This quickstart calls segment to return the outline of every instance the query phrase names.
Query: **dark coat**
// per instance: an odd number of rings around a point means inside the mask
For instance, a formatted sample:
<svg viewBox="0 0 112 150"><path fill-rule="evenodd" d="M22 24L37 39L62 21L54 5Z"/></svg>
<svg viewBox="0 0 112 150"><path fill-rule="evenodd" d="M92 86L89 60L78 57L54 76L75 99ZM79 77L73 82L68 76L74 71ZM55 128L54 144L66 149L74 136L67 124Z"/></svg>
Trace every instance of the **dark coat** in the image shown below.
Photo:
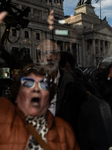
<svg viewBox="0 0 112 150"><path fill-rule="evenodd" d="M87 100L87 96L86 92L84 88L81 84L81 83L78 82L74 80L73 76L68 72L64 70L60 69L60 76L61 74L58 86L57 98L56 111L56 116L60 117L70 123L75 132L76 135L77 133L77 122L79 114L80 107L83 103L84 102Z"/></svg>
<svg viewBox="0 0 112 150"><path fill-rule="evenodd" d="M91 94L90 94L88 98L88 102L87 100L81 107L78 124L79 132L79 141L81 148L81 150L108 150L112 145L112 116L110 108L108 104L103 100L98 99L98 98Z"/></svg>

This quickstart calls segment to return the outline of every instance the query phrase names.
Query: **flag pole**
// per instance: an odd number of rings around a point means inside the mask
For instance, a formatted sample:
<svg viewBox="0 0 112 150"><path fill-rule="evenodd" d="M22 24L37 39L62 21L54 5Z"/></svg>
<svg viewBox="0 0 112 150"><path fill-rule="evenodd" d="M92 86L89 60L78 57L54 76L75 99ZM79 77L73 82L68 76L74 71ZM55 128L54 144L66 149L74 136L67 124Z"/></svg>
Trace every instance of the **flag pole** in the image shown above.
<svg viewBox="0 0 112 150"><path fill-rule="evenodd" d="M101 19L101 0L100 1L100 21Z"/></svg>

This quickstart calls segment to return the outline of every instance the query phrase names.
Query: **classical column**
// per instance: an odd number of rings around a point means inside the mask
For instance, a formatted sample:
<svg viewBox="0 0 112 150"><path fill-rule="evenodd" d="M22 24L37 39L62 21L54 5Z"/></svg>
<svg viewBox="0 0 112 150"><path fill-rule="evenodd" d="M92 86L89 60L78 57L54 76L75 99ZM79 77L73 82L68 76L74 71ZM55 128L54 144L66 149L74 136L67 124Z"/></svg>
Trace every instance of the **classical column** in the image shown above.
<svg viewBox="0 0 112 150"><path fill-rule="evenodd" d="M63 10L63 0L61 0L61 7Z"/></svg>
<svg viewBox="0 0 112 150"><path fill-rule="evenodd" d="M77 59L75 60L77 60L76 64L78 65L79 64L79 60L78 49L78 44L76 44L76 53Z"/></svg>
<svg viewBox="0 0 112 150"><path fill-rule="evenodd" d="M105 41L103 41L103 55L105 58Z"/></svg>
<svg viewBox="0 0 112 150"><path fill-rule="evenodd" d="M70 43L70 51L72 54L72 43Z"/></svg>
<svg viewBox="0 0 112 150"><path fill-rule="evenodd" d="M34 61L36 64L36 50L34 48L34 44L35 40L34 35L35 35L35 31L31 29L31 57Z"/></svg>
<svg viewBox="0 0 112 150"><path fill-rule="evenodd" d="M83 35L82 37L82 45L81 43L82 47L81 46L82 50L82 66L85 67L86 67L85 64L86 64L85 55L85 40Z"/></svg>
<svg viewBox="0 0 112 150"><path fill-rule="evenodd" d="M80 64L80 54L79 43L78 46L78 64Z"/></svg>
<svg viewBox="0 0 112 150"><path fill-rule="evenodd" d="M98 54L100 57L100 40L98 40Z"/></svg>
<svg viewBox="0 0 112 150"><path fill-rule="evenodd" d="M31 16L35 15L33 13L33 8L31 8Z"/></svg>
<svg viewBox="0 0 112 150"><path fill-rule="evenodd" d="M87 47L88 43L88 40L85 40L85 66L88 66L88 57L89 51Z"/></svg>
<svg viewBox="0 0 112 150"><path fill-rule="evenodd" d="M65 42L63 42L63 51L65 51Z"/></svg>
<svg viewBox="0 0 112 150"><path fill-rule="evenodd" d="M95 39L93 39L92 42L92 50L94 58L93 59L93 64L95 67L96 63L96 59L95 54L96 56L95 47Z"/></svg>
<svg viewBox="0 0 112 150"><path fill-rule="evenodd" d="M49 0L47 0L47 4L49 5Z"/></svg>
<svg viewBox="0 0 112 150"><path fill-rule="evenodd" d="M54 5L54 0L51 1L52 5L53 7Z"/></svg>
<svg viewBox="0 0 112 150"><path fill-rule="evenodd" d="M110 47L110 43L111 42L107 41L107 51L109 51Z"/></svg>
<svg viewBox="0 0 112 150"><path fill-rule="evenodd" d="M100 40L98 40L98 62L100 59Z"/></svg>
<svg viewBox="0 0 112 150"><path fill-rule="evenodd" d="M81 45L79 43L79 57L80 65L82 63L81 52Z"/></svg>

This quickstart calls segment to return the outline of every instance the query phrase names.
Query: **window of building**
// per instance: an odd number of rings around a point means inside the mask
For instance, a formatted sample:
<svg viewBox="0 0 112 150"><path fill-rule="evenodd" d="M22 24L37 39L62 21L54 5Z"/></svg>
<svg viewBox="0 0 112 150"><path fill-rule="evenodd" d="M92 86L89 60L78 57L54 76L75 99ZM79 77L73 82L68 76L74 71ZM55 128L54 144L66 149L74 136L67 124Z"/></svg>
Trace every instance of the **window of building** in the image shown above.
<svg viewBox="0 0 112 150"><path fill-rule="evenodd" d="M59 6L61 6L61 1L59 0L57 2L57 6L61 7Z"/></svg>
<svg viewBox="0 0 112 150"><path fill-rule="evenodd" d="M18 53L19 48L17 47L12 47L11 54L11 55L16 56Z"/></svg>
<svg viewBox="0 0 112 150"><path fill-rule="evenodd" d="M57 0L57 3L61 3L61 0Z"/></svg>
<svg viewBox="0 0 112 150"><path fill-rule="evenodd" d="M78 45L78 64L80 64L80 55L79 44Z"/></svg>
<svg viewBox="0 0 112 150"><path fill-rule="evenodd" d="M40 40L40 33L36 33L36 39L39 40Z"/></svg>
<svg viewBox="0 0 112 150"><path fill-rule="evenodd" d="M90 49L90 45L88 43L87 48L88 51Z"/></svg>
<svg viewBox="0 0 112 150"><path fill-rule="evenodd" d="M60 45L60 50L63 50L63 45Z"/></svg>
<svg viewBox="0 0 112 150"><path fill-rule="evenodd" d="M33 9L33 14L36 19L39 19L41 14L41 11L36 9Z"/></svg>
<svg viewBox="0 0 112 150"><path fill-rule="evenodd" d="M89 56L91 54L90 45L91 44L87 44L87 48L88 54Z"/></svg>
<svg viewBox="0 0 112 150"><path fill-rule="evenodd" d="M17 36L17 32L16 29L12 29L12 36L16 36L15 37Z"/></svg>
<svg viewBox="0 0 112 150"><path fill-rule="evenodd" d="M70 47L68 45L67 50L68 51L70 52Z"/></svg>
<svg viewBox="0 0 112 150"><path fill-rule="evenodd" d="M107 40L106 42L105 40L105 46L109 45L108 44Z"/></svg>
<svg viewBox="0 0 112 150"><path fill-rule="evenodd" d="M87 47L88 55L91 55L91 50L92 40L90 39L88 40L87 41Z"/></svg>
<svg viewBox="0 0 112 150"><path fill-rule="evenodd" d="M102 56L103 54L103 47L100 47L100 52Z"/></svg>
<svg viewBox="0 0 112 150"><path fill-rule="evenodd" d="M55 17L55 19L59 20L59 17Z"/></svg>
<svg viewBox="0 0 112 150"><path fill-rule="evenodd" d="M103 45L103 41L101 39L100 44L101 45Z"/></svg>
<svg viewBox="0 0 112 150"><path fill-rule="evenodd" d="M29 32L27 31L25 31L25 38L29 38Z"/></svg>
<svg viewBox="0 0 112 150"><path fill-rule="evenodd" d="M98 40L96 38L95 43L95 45L98 45Z"/></svg>
<svg viewBox="0 0 112 150"><path fill-rule="evenodd" d="M41 51L38 49L36 49L36 56L37 62L39 62L41 58Z"/></svg>
<svg viewBox="0 0 112 150"><path fill-rule="evenodd" d="M27 48L25 50L25 55L30 55L30 50L31 49Z"/></svg>
<svg viewBox="0 0 112 150"><path fill-rule="evenodd" d="M18 51L18 47L12 47L12 51Z"/></svg>
<svg viewBox="0 0 112 150"><path fill-rule="evenodd" d="M26 56L29 56L30 54L30 50L31 49L27 48L24 47L22 51L21 59L22 59Z"/></svg>

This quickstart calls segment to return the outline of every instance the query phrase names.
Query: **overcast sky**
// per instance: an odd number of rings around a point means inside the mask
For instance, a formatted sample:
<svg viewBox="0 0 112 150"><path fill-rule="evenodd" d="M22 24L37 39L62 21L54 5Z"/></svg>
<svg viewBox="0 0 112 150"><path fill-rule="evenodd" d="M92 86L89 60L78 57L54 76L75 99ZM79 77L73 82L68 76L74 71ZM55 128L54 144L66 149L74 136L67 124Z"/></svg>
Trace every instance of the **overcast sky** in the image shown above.
<svg viewBox="0 0 112 150"><path fill-rule="evenodd" d="M106 18L110 26L112 27L112 0L101 0L101 16L102 20L106 15ZM64 0L64 14L67 15L74 15L74 10L75 12L74 8L78 5L76 4L80 1L78 0ZM92 6L96 7L95 8L95 12L99 17L100 19L100 0L96 3L95 4L95 0L92 0Z"/></svg>

